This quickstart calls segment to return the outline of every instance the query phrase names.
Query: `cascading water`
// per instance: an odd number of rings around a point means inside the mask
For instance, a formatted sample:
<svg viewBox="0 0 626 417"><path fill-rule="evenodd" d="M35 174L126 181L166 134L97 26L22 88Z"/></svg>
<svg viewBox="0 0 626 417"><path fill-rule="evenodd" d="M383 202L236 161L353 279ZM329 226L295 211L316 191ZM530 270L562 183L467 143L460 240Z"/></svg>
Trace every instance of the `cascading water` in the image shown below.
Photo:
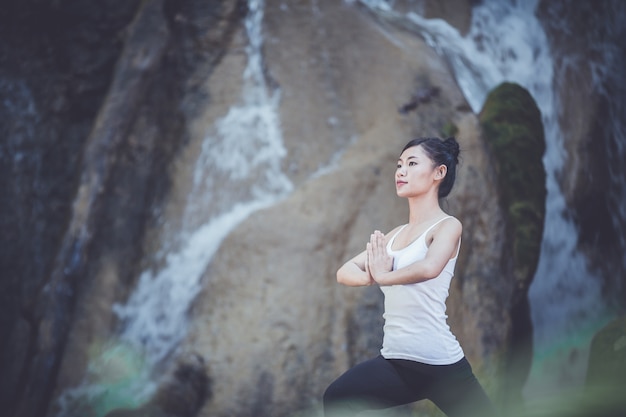
<svg viewBox="0 0 626 417"><path fill-rule="evenodd" d="M119 339L90 365L85 383L64 393L60 400L61 416L75 415L76 410L85 411L84 402L97 415L102 415L113 407L134 406L142 403L155 389L152 371L177 348L187 330L186 315L190 305L201 289L201 278L223 240L234 227L255 211L271 205L288 194L294 188L281 169L281 160L286 154L282 139L278 113L279 93L270 89L263 74L262 55L262 26L264 7L263 0L248 0L249 11L245 23L249 43L247 47L247 64L243 76L243 86L239 101L207 132L194 168L190 193L180 220L181 229L167 232L160 250L155 256L154 263L162 266L147 269L140 275L137 286L125 304L113 307L121 323ZM120 385L118 377L114 384L102 384L102 375L98 375L111 360L119 361L129 374ZM228 192L224 192L224 185L228 183Z"/></svg>
<svg viewBox="0 0 626 417"><path fill-rule="evenodd" d="M602 302L601 281L590 272L586 259L576 250L577 231L567 214L568 210L558 182L558 175L563 168L564 160L563 138L558 122L558 97L553 88L553 59L544 30L535 15L537 1L514 2L486 0L473 9L471 28L465 37L441 19L426 19L415 12L399 13L394 10L393 1L377 0L361 0L362 4L383 20L418 33L442 56L448 61L459 85L473 110L479 112L489 91L504 81L517 82L530 92L541 110L546 138L546 150L543 160L547 175L546 218L539 265L529 293L534 331L534 362L525 391L527 397L532 398L580 385L584 378L588 347L591 335L606 320L609 313ZM597 71L598 76L606 71Z"/></svg>
<svg viewBox="0 0 626 417"><path fill-rule="evenodd" d="M263 1L251 0L246 25L249 41L247 49L248 63L244 73L244 85L240 103L231 108L227 114L215 124L214 131L209 132L202 145L202 150L195 167L192 187L183 215L182 230L177 232L178 250L165 254L166 266L156 273L150 270L143 273L136 289L125 306L119 306L115 309L124 325L122 339L141 347L156 364L175 348L185 333L185 313L200 289L200 279L221 242L235 226L256 210L271 205L292 190L292 184L282 172L280 162L287 152L283 146L278 117L279 93L270 94L263 74L261 53L262 41L261 29L263 14ZM229 192L224 192L224 184L228 184Z"/></svg>

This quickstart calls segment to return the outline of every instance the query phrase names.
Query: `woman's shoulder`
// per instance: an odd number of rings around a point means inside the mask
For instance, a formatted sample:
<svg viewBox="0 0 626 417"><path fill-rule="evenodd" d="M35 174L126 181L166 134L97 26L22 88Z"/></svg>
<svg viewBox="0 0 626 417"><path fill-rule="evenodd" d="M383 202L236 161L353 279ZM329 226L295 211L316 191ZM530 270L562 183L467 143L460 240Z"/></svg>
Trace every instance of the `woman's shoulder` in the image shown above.
<svg viewBox="0 0 626 417"><path fill-rule="evenodd" d="M457 225L462 227L462 223L457 217L450 215L446 215L446 217L444 218L442 223L446 223L446 222Z"/></svg>
<svg viewBox="0 0 626 417"><path fill-rule="evenodd" d="M443 218L437 226L436 230L445 233L456 234L460 235L462 231L462 224L460 220L452 215L448 215L447 217Z"/></svg>

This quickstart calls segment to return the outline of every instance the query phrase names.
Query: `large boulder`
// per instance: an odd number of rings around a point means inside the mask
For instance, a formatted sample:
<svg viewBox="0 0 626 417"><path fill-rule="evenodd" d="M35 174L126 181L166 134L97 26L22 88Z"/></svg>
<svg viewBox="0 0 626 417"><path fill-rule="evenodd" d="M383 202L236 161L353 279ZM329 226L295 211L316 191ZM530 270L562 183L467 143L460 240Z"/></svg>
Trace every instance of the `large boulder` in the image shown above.
<svg viewBox="0 0 626 417"><path fill-rule="evenodd" d="M541 200L526 199L525 191L545 186L540 176L521 186L520 193L499 197L501 187L488 143L482 140L481 123L470 111L445 64L423 42L389 28L384 34L354 7L331 1L319 3L317 11L297 4L283 7L270 1L267 11L267 72L281 89L281 119L285 145L289 151L289 171L297 186L295 191L281 203L250 216L225 239L202 280L206 283L192 310L192 328L184 345L205 354L210 365L214 394L200 414L204 416L250 416L281 415L316 405L325 387L339 374L357 362L377 354L381 340L382 295L377 288L343 288L336 283L335 271L346 259L364 249L364 244L373 229L388 230L407 221L406 202L395 197L392 177L400 148L412 137L456 132L462 147L463 162L457 186L444 206L464 222L464 241L449 302L450 322L490 394L505 395L496 389L519 339L527 345L531 332L525 296L536 264L537 233L542 228L542 211L532 211ZM506 138L508 147L525 149L526 164L541 164L542 142L515 136ZM536 131L542 124L538 114L531 112L528 119L511 118L509 126ZM523 88L511 92L523 109L533 106ZM402 107L423 91L436 92L415 106ZM511 388L519 391L525 377L522 371ZM505 176L512 172L503 157L500 169ZM219 79L212 79L208 88L220 88ZM529 361L528 350L524 349L523 361ZM510 114L500 113L504 123ZM539 217L527 218L529 210Z"/></svg>
<svg viewBox="0 0 626 417"><path fill-rule="evenodd" d="M501 400L508 402L519 402L521 398L521 389L529 372L532 355L532 329L528 299L528 291L538 265L544 226L546 191L546 175L542 160L546 148L541 114L534 100L527 90L517 84L503 83L494 89L488 96L479 116L484 140L488 148L493 171L496 178L498 201L502 214L504 238L500 243L502 247L499 276L490 278L491 284L501 295L500 301L504 319L506 340L500 342L500 355Z"/></svg>

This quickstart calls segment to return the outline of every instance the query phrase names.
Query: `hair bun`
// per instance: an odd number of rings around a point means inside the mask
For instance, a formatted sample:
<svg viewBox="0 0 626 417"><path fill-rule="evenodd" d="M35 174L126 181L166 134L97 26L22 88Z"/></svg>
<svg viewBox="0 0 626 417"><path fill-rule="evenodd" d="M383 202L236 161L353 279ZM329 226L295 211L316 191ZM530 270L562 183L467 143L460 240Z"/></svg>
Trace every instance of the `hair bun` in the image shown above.
<svg viewBox="0 0 626 417"><path fill-rule="evenodd" d="M459 144L455 138L453 137L449 137L443 141L446 147L453 156L454 156L455 160L458 160L458 157L460 152L460 148Z"/></svg>

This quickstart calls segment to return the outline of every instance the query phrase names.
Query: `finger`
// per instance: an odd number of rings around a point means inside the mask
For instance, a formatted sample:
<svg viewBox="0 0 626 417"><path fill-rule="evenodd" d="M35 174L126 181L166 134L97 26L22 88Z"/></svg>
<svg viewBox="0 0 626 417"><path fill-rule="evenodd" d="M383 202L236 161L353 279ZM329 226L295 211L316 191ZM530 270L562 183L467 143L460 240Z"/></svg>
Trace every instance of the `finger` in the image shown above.
<svg viewBox="0 0 626 417"><path fill-rule="evenodd" d="M375 232L372 236L372 242L371 247L372 245L372 252L373 254L377 259L380 255L379 246L378 242L378 238L376 233Z"/></svg>
<svg viewBox="0 0 626 417"><path fill-rule="evenodd" d="M385 265L386 268L389 268L389 265L392 265L393 259L394 258L390 257L387 251L386 246L385 237L383 233L379 232L378 234L377 232L377 251L380 257L383 261Z"/></svg>
<svg viewBox="0 0 626 417"><path fill-rule="evenodd" d="M381 255L386 254L384 238L384 236L379 230L377 233L377 244L379 252Z"/></svg>

